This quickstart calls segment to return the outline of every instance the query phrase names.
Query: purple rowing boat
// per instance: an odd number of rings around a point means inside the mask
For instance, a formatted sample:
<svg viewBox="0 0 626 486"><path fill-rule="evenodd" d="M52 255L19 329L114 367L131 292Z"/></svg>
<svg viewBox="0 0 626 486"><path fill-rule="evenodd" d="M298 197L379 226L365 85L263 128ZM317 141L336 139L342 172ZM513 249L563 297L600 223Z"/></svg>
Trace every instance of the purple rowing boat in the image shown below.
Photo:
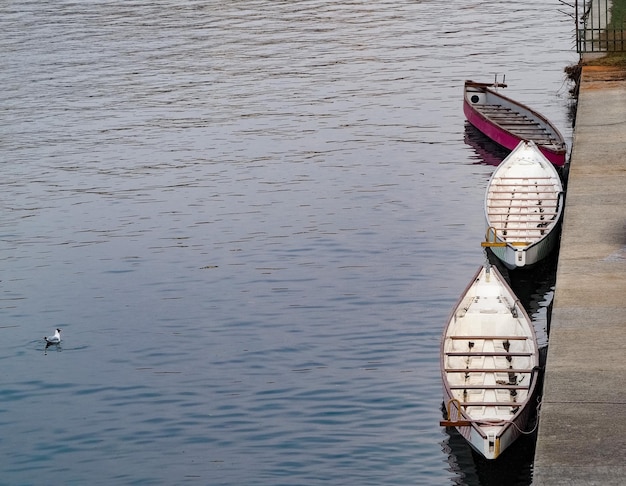
<svg viewBox="0 0 626 486"><path fill-rule="evenodd" d="M468 80L464 86L464 103L463 108L467 120L480 131L495 142L509 150L513 150L523 140L530 140L534 142L546 158L553 164L557 166L564 166L566 162L567 148L562 135L552 123L539 113L524 105L502 95L494 90L500 87L506 87L505 83L481 83Z"/></svg>

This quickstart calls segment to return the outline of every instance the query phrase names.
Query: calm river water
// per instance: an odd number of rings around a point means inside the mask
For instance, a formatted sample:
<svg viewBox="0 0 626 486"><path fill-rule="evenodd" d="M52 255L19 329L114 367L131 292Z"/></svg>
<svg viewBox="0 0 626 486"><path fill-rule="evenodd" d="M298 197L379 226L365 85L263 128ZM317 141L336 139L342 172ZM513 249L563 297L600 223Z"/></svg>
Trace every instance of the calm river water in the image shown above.
<svg viewBox="0 0 626 486"><path fill-rule="evenodd" d="M576 61L572 22L558 0L448 2L440 0L301 0L189 0L15 0L0 4L0 204L0 339L0 484L421 485L530 484L533 439L522 440L508 457L491 465L473 457L464 441L440 428L442 394L438 360L440 336L449 311L483 259L483 191L500 154L465 126L461 103L463 79L492 80L494 73L507 74L508 94L542 111L571 139L570 101L563 68ZM540 270L517 280L544 344L547 310L552 294L552 272ZM45 350L42 339L62 327L62 346Z"/></svg>

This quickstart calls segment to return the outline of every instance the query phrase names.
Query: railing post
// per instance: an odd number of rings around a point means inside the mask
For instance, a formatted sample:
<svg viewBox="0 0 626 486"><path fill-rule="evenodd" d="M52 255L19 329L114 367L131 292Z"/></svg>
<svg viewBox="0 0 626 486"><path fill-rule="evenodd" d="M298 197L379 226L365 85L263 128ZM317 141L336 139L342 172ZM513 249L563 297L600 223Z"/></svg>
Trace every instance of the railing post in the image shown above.
<svg viewBox="0 0 626 486"><path fill-rule="evenodd" d="M613 0L575 0L574 5L575 12L574 16L576 25L576 42L577 50L580 54L589 52L626 52L626 40L624 33L625 19L620 17L625 14L620 9L614 10Z"/></svg>

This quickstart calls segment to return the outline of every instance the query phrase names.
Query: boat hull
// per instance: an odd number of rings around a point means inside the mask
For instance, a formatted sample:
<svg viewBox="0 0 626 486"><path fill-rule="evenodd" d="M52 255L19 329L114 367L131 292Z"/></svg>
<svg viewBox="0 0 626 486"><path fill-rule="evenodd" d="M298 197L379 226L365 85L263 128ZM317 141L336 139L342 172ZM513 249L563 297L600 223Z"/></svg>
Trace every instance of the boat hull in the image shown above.
<svg viewBox="0 0 626 486"><path fill-rule="evenodd" d="M567 149L563 138L559 131L542 115L526 106L490 89L487 84L466 81L463 108L467 121L492 140L508 150L512 150L523 140L533 140L546 158L556 166L563 166L566 162ZM501 111L507 111L514 121L509 118L503 118ZM499 114L494 113L493 107L500 107ZM509 125L505 124L504 120L509 120ZM489 111L487 107L492 107Z"/></svg>
<svg viewBox="0 0 626 486"><path fill-rule="evenodd" d="M457 431L461 434L471 447L475 451L485 458L491 460L496 459L523 434L521 431L528 427L532 408L529 404L516 419L515 423L511 423L504 427L492 427L493 431L493 440L490 438L488 430L481 430L477 427L467 426L456 427ZM450 399L449 395L446 400Z"/></svg>
<svg viewBox="0 0 626 486"><path fill-rule="evenodd" d="M528 247L521 248L506 243L499 237L495 240L506 245L502 247L492 246L491 250L496 257L502 262L507 269L512 270L519 268L528 268L538 263L550 255L556 246L559 240L559 232L556 227L544 238L539 242Z"/></svg>
<svg viewBox="0 0 626 486"><path fill-rule="evenodd" d="M458 301L449 319L443 334L441 348L441 366L447 417L440 425L455 427L473 449L487 459L497 459L527 428L536 392L539 352L535 333L528 315L519 303L518 299L495 267L481 267Z"/></svg>

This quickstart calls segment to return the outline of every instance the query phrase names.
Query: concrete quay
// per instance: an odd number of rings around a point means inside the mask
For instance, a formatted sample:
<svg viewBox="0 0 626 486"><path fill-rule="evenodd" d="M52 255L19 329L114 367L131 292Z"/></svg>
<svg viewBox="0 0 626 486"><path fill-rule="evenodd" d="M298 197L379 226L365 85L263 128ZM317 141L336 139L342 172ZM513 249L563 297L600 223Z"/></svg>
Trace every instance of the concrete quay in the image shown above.
<svg viewBox="0 0 626 486"><path fill-rule="evenodd" d="M554 298L543 396L534 465L533 486L581 485L626 485L626 68L583 66L568 183Z"/></svg>

